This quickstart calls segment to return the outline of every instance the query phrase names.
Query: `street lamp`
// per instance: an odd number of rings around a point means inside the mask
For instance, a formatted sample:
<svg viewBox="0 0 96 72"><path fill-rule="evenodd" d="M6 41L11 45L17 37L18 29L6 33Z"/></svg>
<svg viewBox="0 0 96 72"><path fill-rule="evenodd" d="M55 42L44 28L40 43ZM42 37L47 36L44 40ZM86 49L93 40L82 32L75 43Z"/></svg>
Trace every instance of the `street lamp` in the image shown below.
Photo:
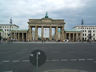
<svg viewBox="0 0 96 72"><path fill-rule="evenodd" d="M11 29L12 25L12 16L10 19L10 41L12 38L12 27Z"/></svg>
<svg viewBox="0 0 96 72"><path fill-rule="evenodd" d="M84 22L82 18L81 24L82 28L81 26L82 30L82 37L81 41L83 42L83 30L84 26L83 28Z"/></svg>

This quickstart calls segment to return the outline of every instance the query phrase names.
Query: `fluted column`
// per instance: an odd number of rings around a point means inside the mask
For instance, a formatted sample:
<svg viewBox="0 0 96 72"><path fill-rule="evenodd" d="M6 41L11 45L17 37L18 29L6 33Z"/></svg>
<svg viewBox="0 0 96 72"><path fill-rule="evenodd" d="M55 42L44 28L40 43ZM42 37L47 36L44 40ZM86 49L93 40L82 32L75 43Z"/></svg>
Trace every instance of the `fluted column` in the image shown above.
<svg viewBox="0 0 96 72"><path fill-rule="evenodd" d="M76 41L78 41L78 33L76 33Z"/></svg>
<svg viewBox="0 0 96 72"><path fill-rule="evenodd" d="M60 39L62 42L62 28L60 28Z"/></svg>
<svg viewBox="0 0 96 72"><path fill-rule="evenodd" d="M62 38L62 42L64 39L64 27L61 28Z"/></svg>
<svg viewBox="0 0 96 72"><path fill-rule="evenodd" d="M28 39L28 33L26 33L26 42Z"/></svg>
<svg viewBox="0 0 96 72"><path fill-rule="evenodd" d="M41 30L41 40L43 40L44 32L44 27L42 25Z"/></svg>
<svg viewBox="0 0 96 72"><path fill-rule="evenodd" d="M39 27L35 26L35 40L38 40L38 28Z"/></svg>
<svg viewBox="0 0 96 72"><path fill-rule="evenodd" d="M71 36L69 32L69 41L71 41L70 35Z"/></svg>
<svg viewBox="0 0 96 72"><path fill-rule="evenodd" d="M18 37L19 37L17 32L17 40L19 40Z"/></svg>
<svg viewBox="0 0 96 72"><path fill-rule="evenodd" d="M16 41L17 39L17 31L16 33Z"/></svg>
<svg viewBox="0 0 96 72"><path fill-rule="evenodd" d="M49 34L49 40L52 40L52 27L50 25Z"/></svg>
<svg viewBox="0 0 96 72"><path fill-rule="evenodd" d="M16 36L14 31L14 35L13 39L17 38L14 36Z"/></svg>
<svg viewBox="0 0 96 72"><path fill-rule="evenodd" d="M20 41L20 33L18 33L18 41Z"/></svg>
<svg viewBox="0 0 96 72"><path fill-rule="evenodd" d="M58 26L56 26L55 33L55 40L58 41Z"/></svg>
<svg viewBox="0 0 96 72"><path fill-rule="evenodd" d="M32 41L32 27L30 25L29 30L29 41Z"/></svg>
<svg viewBox="0 0 96 72"><path fill-rule="evenodd" d="M24 33L22 33L22 41L24 41Z"/></svg>

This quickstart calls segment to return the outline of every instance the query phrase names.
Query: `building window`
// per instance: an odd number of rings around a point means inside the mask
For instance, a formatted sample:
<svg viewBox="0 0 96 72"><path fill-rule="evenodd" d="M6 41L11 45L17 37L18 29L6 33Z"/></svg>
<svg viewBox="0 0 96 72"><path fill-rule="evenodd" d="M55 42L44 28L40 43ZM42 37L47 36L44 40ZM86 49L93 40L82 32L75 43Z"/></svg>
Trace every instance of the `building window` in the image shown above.
<svg viewBox="0 0 96 72"><path fill-rule="evenodd" d="M86 38L85 39L86 41Z"/></svg>
<svg viewBox="0 0 96 72"><path fill-rule="evenodd" d="M92 31L95 32L95 30Z"/></svg>
<svg viewBox="0 0 96 72"><path fill-rule="evenodd" d="M92 35L95 36L95 34Z"/></svg>
<svg viewBox="0 0 96 72"><path fill-rule="evenodd" d="M91 31L92 30L88 30L89 34Z"/></svg>
<svg viewBox="0 0 96 72"><path fill-rule="evenodd" d="M86 34L85 35L86 37Z"/></svg>
<svg viewBox="0 0 96 72"><path fill-rule="evenodd" d="M84 42L84 37L83 40Z"/></svg>
<svg viewBox="0 0 96 72"><path fill-rule="evenodd" d="M92 39L95 40L95 38Z"/></svg>

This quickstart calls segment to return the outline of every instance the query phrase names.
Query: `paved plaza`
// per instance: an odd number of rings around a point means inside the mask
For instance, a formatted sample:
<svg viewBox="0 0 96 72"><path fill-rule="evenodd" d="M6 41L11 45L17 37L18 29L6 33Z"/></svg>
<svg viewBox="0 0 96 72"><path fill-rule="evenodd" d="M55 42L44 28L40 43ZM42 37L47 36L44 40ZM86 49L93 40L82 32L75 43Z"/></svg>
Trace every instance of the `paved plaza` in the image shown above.
<svg viewBox="0 0 96 72"><path fill-rule="evenodd" d="M55 42L51 43L49 42L45 42L42 44L41 42L35 43L37 42L28 42L30 43L22 42L16 42L12 43L0 43L0 72L33 72L33 68L34 68L30 62L29 61L29 56L31 52L37 49L39 49L45 52L45 53L47 57L46 63L39 67L39 71L37 72L44 72L52 70L74 70L78 72L84 72L82 71L88 72L96 72L96 43L61 43ZM81 71L79 71L80 69Z"/></svg>

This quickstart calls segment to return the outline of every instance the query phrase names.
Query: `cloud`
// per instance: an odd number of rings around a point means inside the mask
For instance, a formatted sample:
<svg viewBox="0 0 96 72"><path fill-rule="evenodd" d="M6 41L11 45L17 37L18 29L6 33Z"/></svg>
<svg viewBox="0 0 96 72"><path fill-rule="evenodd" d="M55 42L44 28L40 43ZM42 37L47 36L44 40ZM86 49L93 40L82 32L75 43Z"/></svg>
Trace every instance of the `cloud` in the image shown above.
<svg viewBox="0 0 96 72"><path fill-rule="evenodd" d="M56 18L61 18L66 19L64 20L68 23L66 24L68 29L68 27L70 28L75 25L80 23L80 21L79 23L80 19L84 18L82 17L87 18L89 16L91 19L90 20L94 21L92 22L95 23L95 20L92 20L94 18L96 19L95 15L94 15L96 12L96 10L94 9L96 6L94 0L6 0L8 1L4 0L1 0L0 3L1 7L0 5L0 22L5 23L5 22L8 23L8 19L11 17L13 17L14 20L13 20L15 24L19 25L20 26L22 27L20 28L25 28L23 27L27 28L28 26L28 24L27 23L29 18L40 18L44 17L45 12L48 11L49 15L49 17Z"/></svg>
<svg viewBox="0 0 96 72"><path fill-rule="evenodd" d="M1 2L1 6L4 10L5 9L6 12L4 13L6 13L17 16L18 15L24 15L22 14L31 15L29 14L34 15L35 15L39 13L42 13L44 11L52 11L62 9L71 8L69 9L74 9L82 7L86 5L86 2L84 2L82 3L83 0L38 0L40 1L36 0L26 0L28 1L24 0L10 0L6 2L5 0Z"/></svg>

